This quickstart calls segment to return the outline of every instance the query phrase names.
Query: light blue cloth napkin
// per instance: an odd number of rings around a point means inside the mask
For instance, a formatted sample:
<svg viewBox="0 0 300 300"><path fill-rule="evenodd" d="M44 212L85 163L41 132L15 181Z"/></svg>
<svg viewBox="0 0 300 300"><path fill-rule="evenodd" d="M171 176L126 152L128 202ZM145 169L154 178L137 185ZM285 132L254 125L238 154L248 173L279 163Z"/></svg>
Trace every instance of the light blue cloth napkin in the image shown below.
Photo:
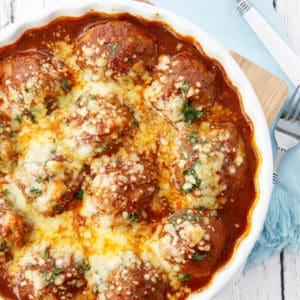
<svg viewBox="0 0 300 300"><path fill-rule="evenodd" d="M246 57L289 83L290 95L293 90L293 87L276 63L268 53L262 44L236 9L234 0L152 0L153 4L169 9L190 20L197 24L217 40L227 47ZM280 167L279 182L273 190L269 211L265 223L263 231L253 250L248 259L247 267L251 266L264 260L273 253L280 251L284 247L288 246L293 250L300 250L300 146L289 152L284 158ZM285 36L277 18L276 13L273 8L272 0L252 0L251 2L254 6L280 35L286 40ZM276 147L273 140L273 150L276 151Z"/></svg>

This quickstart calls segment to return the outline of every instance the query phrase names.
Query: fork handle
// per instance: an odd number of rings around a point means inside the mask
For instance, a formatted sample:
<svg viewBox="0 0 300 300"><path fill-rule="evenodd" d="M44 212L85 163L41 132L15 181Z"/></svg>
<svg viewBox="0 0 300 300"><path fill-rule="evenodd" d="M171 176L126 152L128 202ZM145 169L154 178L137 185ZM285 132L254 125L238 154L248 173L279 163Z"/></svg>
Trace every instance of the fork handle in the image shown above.
<svg viewBox="0 0 300 300"><path fill-rule="evenodd" d="M282 159L282 158L286 152L286 150L282 148L279 148L276 155L274 162L273 173L273 184L276 184L278 181L278 171L280 163Z"/></svg>

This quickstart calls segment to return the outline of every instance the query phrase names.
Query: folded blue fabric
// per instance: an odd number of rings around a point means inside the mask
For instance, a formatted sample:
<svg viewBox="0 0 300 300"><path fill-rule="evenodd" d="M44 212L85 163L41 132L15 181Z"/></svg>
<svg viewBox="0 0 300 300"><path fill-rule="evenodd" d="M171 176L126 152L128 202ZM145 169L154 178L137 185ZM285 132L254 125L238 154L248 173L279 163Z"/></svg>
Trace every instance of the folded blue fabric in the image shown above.
<svg viewBox="0 0 300 300"><path fill-rule="evenodd" d="M289 83L290 94L294 88L273 59L269 54L237 10L235 4L234 0L162 0L152 0L153 4L169 9L190 20L197 24L217 40L227 47L241 54ZM275 252L282 250L282 248L288 246L294 250L300 250L300 146L289 152L284 158L281 165L279 175L279 182L274 189L272 196L269 210L262 233L248 259L247 267L251 266L262 261ZM284 33L278 21L276 13L273 8L272 0L254 0L250 1L276 31L286 40ZM273 150L276 151L276 146L273 140ZM273 128L271 126L271 137Z"/></svg>

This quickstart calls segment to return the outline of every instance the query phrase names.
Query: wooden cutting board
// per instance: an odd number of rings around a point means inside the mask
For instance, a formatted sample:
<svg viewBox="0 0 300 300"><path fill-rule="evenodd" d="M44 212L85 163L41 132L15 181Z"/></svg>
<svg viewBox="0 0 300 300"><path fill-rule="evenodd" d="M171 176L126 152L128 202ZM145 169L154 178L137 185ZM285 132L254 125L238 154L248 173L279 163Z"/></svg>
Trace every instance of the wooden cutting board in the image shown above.
<svg viewBox="0 0 300 300"><path fill-rule="evenodd" d="M286 98L288 95L288 86L285 82L274 75L255 64L247 59L232 51L229 52L239 65L246 75L252 86L260 102L266 118L268 125L270 125L279 111ZM154 5L148 0L135 0L138 1Z"/></svg>
<svg viewBox="0 0 300 300"><path fill-rule="evenodd" d="M256 93L259 100L263 109L265 116L269 125L270 125L279 111L286 98L288 95L288 87L287 83L269 72L243 57L232 51L230 51L232 56L240 66L246 75Z"/></svg>

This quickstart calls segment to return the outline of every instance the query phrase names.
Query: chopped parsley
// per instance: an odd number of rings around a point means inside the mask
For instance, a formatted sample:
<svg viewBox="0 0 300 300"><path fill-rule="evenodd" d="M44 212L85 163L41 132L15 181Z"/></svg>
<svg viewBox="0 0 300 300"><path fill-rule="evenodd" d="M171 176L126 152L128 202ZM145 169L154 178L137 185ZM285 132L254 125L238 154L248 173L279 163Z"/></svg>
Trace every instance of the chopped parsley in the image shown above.
<svg viewBox="0 0 300 300"><path fill-rule="evenodd" d="M118 54L119 48L119 44L117 43L110 43L108 44L111 50L113 56L116 56L117 52Z"/></svg>
<svg viewBox="0 0 300 300"><path fill-rule="evenodd" d="M207 255L208 254L201 253L197 253L197 252L193 254L192 259L193 260L200 261L205 259Z"/></svg>
<svg viewBox="0 0 300 300"><path fill-rule="evenodd" d="M195 181L195 183L188 182L184 182L182 186L182 190L184 193L188 193L200 187L201 185L201 180L196 172L194 168L195 164L194 166L183 171L183 175L189 175L193 177Z"/></svg>
<svg viewBox="0 0 300 300"><path fill-rule="evenodd" d="M69 90L70 88L70 84L68 80L64 79L62 79L61 84L62 88L65 90Z"/></svg>
<svg viewBox="0 0 300 300"><path fill-rule="evenodd" d="M199 222L201 217L197 214L192 211L191 211L187 209L183 212L182 217L183 220L187 220L187 219Z"/></svg>
<svg viewBox="0 0 300 300"><path fill-rule="evenodd" d="M3 242L0 246L0 251L3 251L7 249L8 247L7 242Z"/></svg>
<svg viewBox="0 0 300 300"><path fill-rule="evenodd" d="M62 205L61 204L57 204L53 206L54 211L56 212L60 212L62 209Z"/></svg>
<svg viewBox="0 0 300 300"><path fill-rule="evenodd" d="M189 133L188 138L192 143L197 143L199 142L199 138L196 133L196 132L193 131Z"/></svg>
<svg viewBox="0 0 300 300"><path fill-rule="evenodd" d="M138 120L134 118L132 121L132 125L135 126L137 126L139 124Z"/></svg>
<svg viewBox="0 0 300 300"><path fill-rule="evenodd" d="M80 189L75 193L75 197L78 199L82 200L84 195L84 191L81 189Z"/></svg>
<svg viewBox="0 0 300 300"><path fill-rule="evenodd" d="M181 93L180 97L183 98L186 96L190 88L190 84L189 81L186 81L182 84L181 89Z"/></svg>
<svg viewBox="0 0 300 300"><path fill-rule="evenodd" d="M46 260L49 258L49 251L47 250L45 250L43 254L43 259Z"/></svg>
<svg viewBox="0 0 300 300"><path fill-rule="evenodd" d="M129 214L128 219L129 220L132 222L138 222L139 221L139 217L135 214Z"/></svg>
<svg viewBox="0 0 300 300"><path fill-rule="evenodd" d="M64 270L55 266L54 264L54 260L51 260L51 263L52 267L50 272L48 271L43 270L41 271L42 275L46 280L45 288L46 287L47 287L52 283L55 281L57 275L64 273ZM44 256L45 254L45 252L44 251ZM47 255L46 256L50 254L46 254Z"/></svg>
<svg viewBox="0 0 300 300"><path fill-rule="evenodd" d="M20 124L21 123L23 119L23 115L21 115L23 114L19 115L16 117L16 122L17 120Z"/></svg>
<svg viewBox="0 0 300 300"><path fill-rule="evenodd" d="M37 183L41 183L45 181L45 180L46 179L41 176L39 176L36 181Z"/></svg>
<svg viewBox="0 0 300 300"><path fill-rule="evenodd" d="M31 188L29 191L31 194L36 195L41 195L42 194L42 190L40 189L35 188Z"/></svg>
<svg viewBox="0 0 300 300"><path fill-rule="evenodd" d="M192 107L192 100L188 100L188 101L184 103L183 107L183 111L182 112L186 119L186 126L190 126L197 118L201 118L203 116L203 112L197 110Z"/></svg>
<svg viewBox="0 0 300 300"><path fill-rule="evenodd" d="M176 234L178 232L178 228L177 227L178 223L177 222L177 218L173 216L174 217L169 218L169 222L170 221L172 225L175 230Z"/></svg>
<svg viewBox="0 0 300 300"><path fill-rule="evenodd" d="M190 274L178 274L177 278L178 276L178 278L181 282L185 282L190 280Z"/></svg>
<svg viewBox="0 0 300 300"><path fill-rule="evenodd" d="M87 271L90 270L91 266L90 268L90 264L83 262L83 263L80 267L80 268L77 272L78 275L82 275L83 274Z"/></svg>
<svg viewBox="0 0 300 300"><path fill-rule="evenodd" d="M52 268L51 271L54 277L55 276L56 276L64 272L64 270L59 268L55 266L55 267Z"/></svg>
<svg viewBox="0 0 300 300"><path fill-rule="evenodd" d="M108 150L108 146L104 145L103 145L99 142L97 142L98 149L98 153L103 153L107 151Z"/></svg>
<svg viewBox="0 0 300 300"><path fill-rule="evenodd" d="M33 124L34 124L38 123L36 121L36 119L32 112L29 108L25 108L25 115L30 119Z"/></svg>
<svg viewBox="0 0 300 300"><path fill-rule="evenodd" d="M4 190L4 194L7 198L8 197L11 195L11 191L7 189Z"/></svg>

